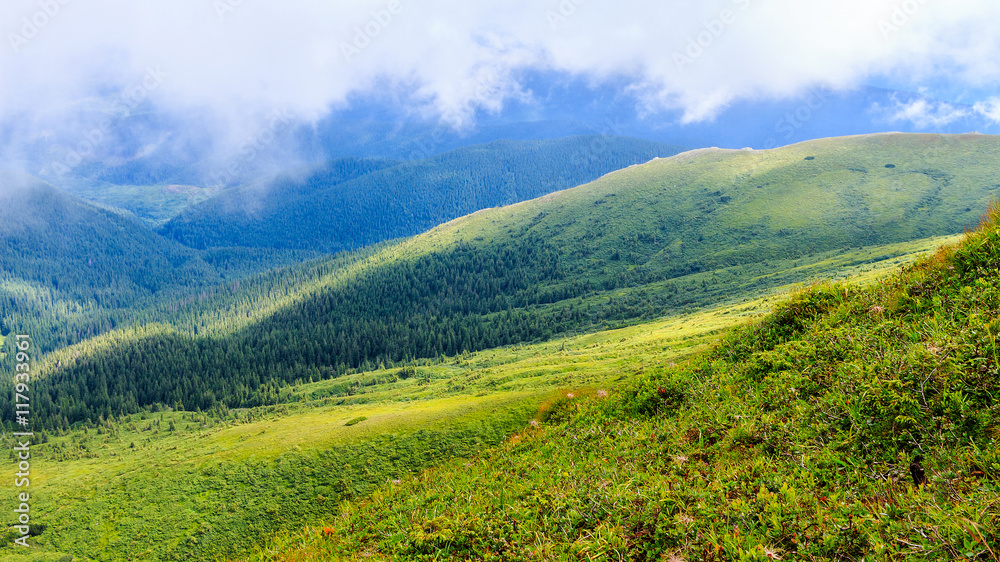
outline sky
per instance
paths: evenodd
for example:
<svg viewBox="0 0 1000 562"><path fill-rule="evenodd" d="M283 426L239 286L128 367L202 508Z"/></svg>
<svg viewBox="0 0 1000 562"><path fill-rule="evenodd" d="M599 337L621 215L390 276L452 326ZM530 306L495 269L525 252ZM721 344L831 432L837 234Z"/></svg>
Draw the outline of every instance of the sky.
<svg viewBox="0 0 1000 562"><path fill-rule="evenodd" d="M190 118L225 145L277 124L311 124L369 94L398 96L407 112L460 129L474 127L476 113L500 111L512 102L531 103L534 93L522 81L527 72L571 76L594 84L615 83L642 114L665 115L681 123L709 122L734 103L795 97L817 87L844 91L870 84L921 93L929 97L890 108L895 118L930 128L971 114L993 122L1000 121L1000 37L1000 4L994 0L719 0L602 1L598 0L520 0L460 2L452 0L4 0L0 7L0 124L0 143L13 137L44 137L87 125L82 122L96 113L128 114L139 106Z"/></svg>

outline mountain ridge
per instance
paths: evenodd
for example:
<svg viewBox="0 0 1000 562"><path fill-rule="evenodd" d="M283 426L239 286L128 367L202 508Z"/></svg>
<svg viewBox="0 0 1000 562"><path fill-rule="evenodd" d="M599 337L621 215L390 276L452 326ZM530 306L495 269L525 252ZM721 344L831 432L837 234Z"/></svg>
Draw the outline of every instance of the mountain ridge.
<svg viewBox="0 0 1000 562"><path fill-rule="evenodd" d="M300 180L278 180L259 187L239 188L235 195L257 193L260 201L244 204L258 210L253 213L241 211L238 204L226 209L227 193L189 209L163 226L160 232L192 247L225 246L263 246L320 249L331 252L354 249L393 238L415 235L438 224L483 208L530 199L556 189L574 187L613 170L660 155L676 153L680 149L666 144L621 137L581 136L542 141L494 141L488 144L468 146L422 160L400 162L340 181L324 179L324 167Z"/></svg>
<svg viewBox="0 0 1000 562"><path fill-rule="evenodd" d="M288 304L259 316L247 306L271 285L253 285L254 294L226 296L218 305L242 312L226 317L192 304L186 330L134 341L125 336L114 353L99 352L53 373L49 407L43 399L40 411L47 411L61 400L63 382L87 380L99 372L113 373L121 392L138 384L148 385L130 408L179 400L187 409L210 409L221 400L229 407L276 400L276 385L333 377L353 369L547 339L560 334L587 331L669 315L803 280L835 266L836 256L855 249L960 232L978 215L972 209L1000 192L1000 185L991 182L1000 153L1000 141L992 137L949 139L906 134L898 137L831 139L777 151L716 153L698 158L665 159L622 170L544 201L535 200L467 216L372 253L345 270L331 269L299 290L291 283ZM211 347L213 364L177 370L164 379L163 348L178 350ZM125 362L114 354L146 358L124 380ZM105 417L115 414L114 400L100 407ZM219 391L228 385L246 386L237 393ZM98 415L84 400L84 417ZM179 391L197 382L203 390ZM885 168L887 158L896 162L896 168ZM268 283L288 285L278 276Z"/></svg>

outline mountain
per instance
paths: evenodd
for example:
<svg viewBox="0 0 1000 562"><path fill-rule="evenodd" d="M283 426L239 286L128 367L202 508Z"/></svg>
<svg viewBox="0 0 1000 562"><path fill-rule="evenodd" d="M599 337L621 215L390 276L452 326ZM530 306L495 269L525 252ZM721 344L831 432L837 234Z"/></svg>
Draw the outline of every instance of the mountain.
<svg viewBox="0 0 1000 562"><path fill-rule="evenodd" d="M800 282L850 263L875 262L893 257L892 252L858 257L856 249L960 232L975 224L980 211L1000 190L995 178L1000 144L993 136L878 135L821 140L770 151L700 150L618 171L586 185L507 207L481 211L331 268L318 262L236 288L218 298L185 303L185 321L144 330L119 332L53 356L38 392L36 411L48 428L126 413L155 403L205 410L280 402L280 386L298 381L325 379L357 369L526 342L689 311L710 304L747 297L787 283Z"/></svg>
<svg viewBox="0 0 1000 562"><path fill-rule="evenodd" d="M385 240L417 234L449 220L483 209L522 201L587 182L609 172L656 157L677 154L679 147L629 138L591 136L545 141L498 141L484 145L463 148L431 158L404 162L377 160L340 159L301 174L285 176L261 185L233 188L182 213L162 228L163 234L192 247L243 246L321 250L331 252L355 249Z"/></svg>
<svg viewBox="0 0 1000 562"><path fill-rule="evenodd" d="M0 234L0 335L16 331L35 333L36 343L43 350L53 350L136 320L136 307L170 296L195 294L202 289L288 262L299 257L277 252L224 251L204 252L193 250L158 235L139 221L118 211L96 207L35 178L10 173L0 175L0 219L4 226Z"/></svg>
<svg viewBox="0 0 1000 562"><path fill-rule="evenodd" d="M616 389L564 392L507 442L471 459L462 459L383 487L366 499L339 506L339 515L291 536L276 536L268 551L280 559L346 559L361 551L372 560L420 559L463 560L482 558L517 559L741 560L996 559L1000 510L1000 456L996 445L1000 424L997 302L1000 297L995 274L1000 263L1000 210L995 205L982 228L961 243L870 287L828 283L803 292L765 318L734 329L708 350L678 365L665 365L670 355L653 351L645 356L646 371Z"/></svg>

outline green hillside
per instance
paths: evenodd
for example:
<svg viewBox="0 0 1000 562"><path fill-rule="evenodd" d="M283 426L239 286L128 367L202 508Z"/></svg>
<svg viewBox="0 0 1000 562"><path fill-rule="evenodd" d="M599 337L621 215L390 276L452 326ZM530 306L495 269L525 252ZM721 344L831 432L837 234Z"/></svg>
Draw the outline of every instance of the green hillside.
<svg viewBox="0 0 1000 562"><path fill-rule="evenodd" d="M585 183L609 172L658 157L674 155L683 149L676 146L630 138L585 136L543 141L502 141L462 148L428 159L403 162L380 160L343 159L260 184L232 189L187 210L161 228L165 235L192 247L239 246L308 249L332 252L355 249L382 241L417 234L442 223L484 208L515 203Z"/></svg>
<svg viewBox="0 0 1000 562"><path fill-rule="evenodd" d="M735 324L763 313L787 297L781 295L615 330L571 337L529 346L521 345L359 373L282 389L287 401L281 405L201 413L156 408L67 431L41 434L31 448L36 470L32 508L41 532L30 540L34 549L0 548L0 558L13 561L76 559L120 560L140 558L163 560L209 560L224 555L241 560L272 537L336 515L340 501L365 497L389 482L409 479L425 468L498 445L535 418L541 419L566 391L582 395L616 387L641 374L704 351ZM879 276L938 246L930 241L907 246L914 254L840 271L858 281ZM0 490L14 494L13 480L0 481Z"/></svg>
<svg viewBox="0 0 1000 562"><path fill-rule="evenodd" d="M771 151L698 151L616 172L590 184L517 205L475 213L322 274L283 298L280 306L261 307L259 296L272 294L267 284L254 285L201 312L211 320L118 333L66 352L51 361L38 391L37 413L49 429L129 413L156 403L206 410L278 403L282 385L337 376L355 370L550 338L560 334L589 331L677 313L720 302L736 300L785 284L827 275L841 267L893 257L893 250L845 255L846 250L962 231L1000 188L994 178L1000 143L992 136L881 135L817 141Z"/></svg>
<svg viewBox="0 0 1000 562"><path fill-rule="evenodd" d="M0 323L0 332L6 334L15 329L33 332L43 349L55 349L114 327L115 318L108 310L125 308L156 295L189 287L207 286L221 281L220 273L203 261L197 252L160 237L132 219L115 212L91 206L49 185L30 178L8 174L0 177L0 219L5 227L0 232Z"/></svg>
<svg viewBox="0 0 1000 562"><path fill-rule="evenodd" d="M958 247L942 251L886 281L866 288L848 284L826 284L804 291L766 317L732 331L708 351L675 366L666 366L656 351L644 357L645 371L610 393L567 394L506 443L471 460L454 462L384 487L365 500L343 505L316 527L283 535L256 556L261 560L932 560L996 560L1000 547L1000 402L1000 319L1000 208L994 206L986 224Z"/></svg>

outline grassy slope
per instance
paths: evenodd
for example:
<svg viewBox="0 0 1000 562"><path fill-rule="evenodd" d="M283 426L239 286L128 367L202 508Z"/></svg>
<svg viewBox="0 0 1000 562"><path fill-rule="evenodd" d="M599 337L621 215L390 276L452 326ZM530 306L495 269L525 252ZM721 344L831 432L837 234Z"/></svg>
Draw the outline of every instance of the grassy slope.
<svg viewBox="0 0 1000 562"><path fill-rule="evenodd" d="M794 276L771 280L770 285L751 285L755 278L772 274L777 263L787 270L805 267L817 235L824 235L831 251L872 241L871 232L889 239L904 239L917 233L958 230L974 212L965 210L963 196L971 207L997 189L990 181L990 162L996 143L991 137L931 137L909 135L820 141L769 152L708 151L705 160L689 155L634 168L608 176L593 184L516 206L480 212L394 246L364 261L359 267L377 267L396 260L427 256L456 247L459 243L484 244L510 236L542 235L563 249L569 272L584 272L598 280L608 279L625 272L651 268L665 275L694 266L704 269L733 263L734 251L747 258L768 257L762 240L771 237L773 248L792 247L792 259L766 261L735 279L736 284L721 284L712 295L727 296L730 287L746 287L750 292L791 281ZM842 207L864 208L884 193L919 193L905 212L858 225L827 207L809 207L793 213L780 206L763 208L767 214L741 224L739 207L753 204L750 186L765 200L782 191L783 182L798 182L800 190L812 190L814 203L831 199ZM921 201L923 185L890 175L921 165L954 170L950 176L939 174L927 203ZM846 192L840 183L826 186L823 179L847 163L853 167L868 166L862 182ZM308 306L310 294L341 274L335 274L288 298L298 306ZM888 143L882 154L891 154L897 168L886 168L874 154L880 143ZM819 227L793 229L805 211ZM814 260L834 267L832 256L814 255ZM823 270L802 270L799 281ZM730 194L719 187L730 184L740 187ZM839 155L837 161L823 159L826 153ZM671 191L675 179L685 190ZM738 206L732 203L744 195L748 198ZM662 234L639 237L651 230ZM805 160L805 155L818 155L815 160ZM856 264L875 257L851 260ZM711 276L711 270L693 276ZM611 259L617 247L619 259Z"/></svg>
<svg viewBox="0 0 1000 562"><path fill-rule="evenodd" d="M915 239L961 231L976 224L983 208L1000 189L995 172L995 160L1000 153L1000 138L982 135L913 135L891 134L817 140L768 151L703 149L615 172L595 182L521 204L479 212L444 225L414 242L420 247L447 248L457 240L494 239L529 229L576 255L579 263L606 260L615 250L628 250L635 257L608 269L626 269L639 265L669 269L668 261L700 254L704 266L729 263L732 256L773 255L792 246L808 251L834 238L844 247ZM773 236L781 236L782 244L776 249ZM633 240L642 233L651 235L648 240ZM587 212L597 206L601 212Z"/></svg>
<svg viewBox="0 0 1000 562"><path fill-rule="evenodd" d="M431 463L471 453L521 429L531 416L541 419L558 390L593 394L598 388L609 388L704 350L736 322L763 313L784 298L781 294L651 323L526 346L509 347L418 365L412 377L400 378L400 369L362 373L285 389L293 401L282 406L230 412L224 421L192 413L167 412L138 415L86 433L78 430L34 447L36 479L33 509L47 530L32 541L43 559L57 559L59 551L83 558L123 559L131 554L166 559L245 551L267 535L333 516L338 500L365 495L391 479L403 479ZM940 239L875 252L900 252L899 258L843 269L841 273L858 281L876 277L937 246ZM30 560L13 548L0 550L3 559ZM361 415L368 419L350 428L342 424ZM399 460L386 464L376 459L394 456ZM10 481L0 488L13 494Z"/></svg>
<svg viewBox="0 0 1000 562"><path fill-rule="evenodd" d="M958 247L942 251L886 281L865 288L831 283L802 292L765 318L737 329L708 351L672 368L653 367L656 356L647 358L647 372L607 398L562 400L547 423L528 429L471 462L449 464L380 490L368 499L347 505L323 527L283 536L257 557L268 560L399 559L547 560L568 559L695 560L858 560L947 559L996 560L1000 551L1000 402L1000 339L1000 209L994 208L989 224Z"/></svg>
<svg viewBox="0 0 1000 562"><path fill-rule="evenodd" d="M700 348L740 317L766 304L756 302L699 315L537 345L500 349L417 366L415 375L400 379L400 369L362 373L287 389L296 401L282 406L232 412L222 421L191 413L167 412L136 415L96 431L75 431L33 448L37 475L34 509L48 529L34 541L40 551L96 558L102 548L112 560L145 553L151 537L159 542L148 555L169 559L246 549L261 536L332 513L339 500L370 492L388 479L400 478L433 462L481 448L522 427L557 388L597 387L643 369L639 358L654 350L665 358L676 358ZM296 478L283 471L281 463L313 467L314 473ZM377 462L402 448L417 450L392 464ZM269 479L247 480L246 473L267 472ZM346 422L362 415L368 419L347 428ZM334 470L327 466L331 457L343 462ZM11 548L0 552L8 558L20 551ZM232 484L219 487L218 478L232 479ZM343 464L360 466L354 472ZM10 482L2 488L13 494Z"/></svg>
<svg viewBox="0 0 1000 562"><path fill-rule="evenodd" d="M156 395L130 407L129 411L180 392L168 364L155 364L140 377L117 358L154 354L165 346L186 356L228 357L201 371L223 401L235 395L224 383L242 384L230 373L242 354L256 353L254 364L290 382L360 365L485 348L650 319L750 295L775 286L834 271L836 257L848 248L910 240L919 235L954 232L973 222L972 207L1000 190L992 180L1000 142L989 136L880 135L816 141L770 151L699 151L622 170L586 185L518 205L479 212L377 252L344 270L333 268L303 284L289 272L291 291L273 302L261 303L238 292L206 312L201 299L187 302L198 311L172 334L136 339L143 331L116 333L65 352L85 354L80 363L64 361L53 379L100 377L96 365L107 363L109 387L117 390L135 382L147 389L167 373ZM236 406L275 400L250 373L239 380L250 380L252 401L227 403ZM273 350L286 347L284 342L295 342L298 355L278 361ZM214 404L190 393L185 404L209 409ZM483 254L492 272L483 276L476 260ZM387 289L404 276L406 292ZM374 344L357 358L360 338ZM520 281L536 271L541 278L522 287ZM499 255L510 250L519 257L512 263ZM360 311L355 306L366 301L377 304ZM879 207L888 198L899 210ZM457 280L445 292L442 280ZM102 397L84 396L87 405ZM505 307L514 309L507 324ZM798 205L805 193L810 205Z"/></svg>

